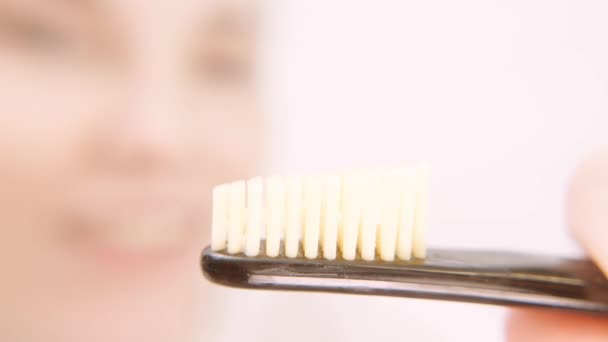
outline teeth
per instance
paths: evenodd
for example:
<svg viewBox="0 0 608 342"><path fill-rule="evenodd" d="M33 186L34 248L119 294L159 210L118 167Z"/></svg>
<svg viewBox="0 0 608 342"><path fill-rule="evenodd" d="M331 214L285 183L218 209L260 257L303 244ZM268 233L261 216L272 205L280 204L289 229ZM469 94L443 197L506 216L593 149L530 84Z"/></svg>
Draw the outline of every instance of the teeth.
<svg viewBox="0 0 608 342"><path fill-rule="evenodd" d="M171 215L160 217L155 215L151 215L144 218L136 219L131 219L126 222L114 225L102 233L106 241L117 247L131 250L139 248L146 248L164 246L168 244L176 243L180 237L180 230L175 228L180 222L179 216Z"/></svg>
<svg viewBox="0 0 608 342"><path fill-rule="evenodd" d="M292 259L301 255L310 259L321 257L332 261L339 255L346 260L362 259L370 261L378 258L385 261L407 260L426 257L426 233L428 222L428 166L421 166L362 172L353 172L342 175L297 177L271 177L265 180L259 177L246 181L240 181L215 187L213 193L212 249L218 251L226 249L229 254L243 253L251 257L259 255L262 238L265 238L265 255L271 257L276 257L282 254Z"/></svg>

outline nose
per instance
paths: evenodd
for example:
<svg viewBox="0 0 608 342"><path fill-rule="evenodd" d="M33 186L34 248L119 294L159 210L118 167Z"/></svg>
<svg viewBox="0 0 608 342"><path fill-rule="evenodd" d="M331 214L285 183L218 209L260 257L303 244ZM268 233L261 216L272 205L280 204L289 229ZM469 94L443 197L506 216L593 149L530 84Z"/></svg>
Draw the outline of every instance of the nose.
<svg viewBox="0 0 608 342"><path fill-rule="evenodd" d="M110 168L124 174L133 174L140 175L148 173L158 173L176 166L185 157L187 136L183 103L181 103L177 84L168 73L159 72L158 67L153 70L140 70L129 77L119 106L106 122L97 139L98 148L94 158L106 168Z"/></svg>

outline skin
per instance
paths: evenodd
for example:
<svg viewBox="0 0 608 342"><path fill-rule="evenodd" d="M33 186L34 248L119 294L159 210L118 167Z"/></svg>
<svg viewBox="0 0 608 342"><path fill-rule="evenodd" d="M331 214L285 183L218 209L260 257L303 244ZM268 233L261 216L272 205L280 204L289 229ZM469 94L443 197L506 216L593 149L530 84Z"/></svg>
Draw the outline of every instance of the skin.
<svg viewBox="0 0 608 342"><path fill-rule="evenodd" d="M0 189L0 265L2 284L0 294L0 341L191 341L206 329L203 310L207 301L197 262L200 251L207 244L211 187L216 184L253 175L262 157L262 121L253 84L253 18L251 1L225 0L179 0L165 1L119 0L73 1L63 0L0 0Z"/></svg>
<svg viewBox="0 0 608 342"><path fill-rule="evenodd" d="M0 341L193 341L206 326L202 310L211 298L206 298L196 263L201 247L207 244L209 195L212 185L252 175L261 157L262 124L252 80L253 48L251 2L232 0L180 0L164 1L118 0L79 1L57 0L0 0L0 181L0 265L2 284L0 295ZM569 205L569 215L574 234L608 275L608 215L608 152L602 152L583 165L574 180ZM509 341L608 341L608 320L542 311L518 311L512 315L508 323Z"/></svg>
<svg viewBox="0 0 608 342"><path fill-rule="evenodd" d="M593 155L581 166L573 179L568 202L568 219L574 235L586 250L588 254L604 272L608 276L608 221L608 150L603 150ZM608 319L603 318L546 311L527 310L514 312L510 317L507 324L508 340L514 342L538 342L549 341L553 342L568 341L587 342L608 341Z"/></svg>

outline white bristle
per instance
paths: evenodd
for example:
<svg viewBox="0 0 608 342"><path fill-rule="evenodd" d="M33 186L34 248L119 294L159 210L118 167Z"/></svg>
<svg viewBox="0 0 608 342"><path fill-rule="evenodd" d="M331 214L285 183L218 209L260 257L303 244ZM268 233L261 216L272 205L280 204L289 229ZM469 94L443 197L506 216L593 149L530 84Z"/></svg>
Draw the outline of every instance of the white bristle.
<svg viewBox="0 0 608 342"><path fill-rule="evenodd" d="M303 242L304 254L307 259L315 259L318 255L320 235L322 196L322 185L321 180L317 177L311 177L306 180L304 191L305 207L304 231Z"/></svg>
<svg viewBox="0 0 608 342"><path fill-rule="evenodd" d="M416 210L413 239L413 253L416 258L426 258L426 234L428 222L428 200L429 172L428 168L425 164L418 169L417 180L417 187Z"/></svg>
<svg viewBox="0 0 608 342"><path fill-rule="evenodd" d="M416 170L410 167L403 171L403 178L400 184L401 192L401 203L400 207L398 232L397 241L397 257L402 260L411 260L414 225L415 220L414 218L416 207L416 195L417 178Z"/></svg>
<svg viewBox="0 0 608 342"><path fill-rule="evenodd" d="M229 254L243 253L250 257L259 256L261 244L265 236L265 255L271 257L283 256L295 258L301 255L309 259L324 258L332 261L339 256L345 260L363 259L370 262L377 258L384 261L407 260L426 257L426 232L428 228L428 166L408 166L399 168L370 170L366 172L352 172L342 175L298 177L270 177L265 180L260 177L218 186L213 189L213 214L211 247L215 252L226 249ZM284 250L280 250L283 242Z"/></svg>
<svg viewBox="0 0 608 342"><path fill-rule="evenodd" d="M362 220L359 235L359 243L358 247L362 259L369 261L375 260L376 250L376 241L377 229L380 222L380 203L381 197L380 184L380 179L377 174L371 173L364 184L364 207L362 213Z"/></svg>
<svg viewBox="0 0 608 342"><path fill-rule="evenodd" d="M263 178L259 177L247 181L247 214L246 237L245 254L251 257L256 256L260 253L261 234L263 222Z"/></svg>
<svg viewBox="0 0 608 342"><path fill-rule="evenodd" d="M215 252L226 248L228 229L228 215L229 185L220 185L213 188L213 194L212 223L212 230L211 247Z"/></svg>
<svg viewBox="0 0 608 342"><path fill-rule="evenodd" d="M285 247L285 255L290 258L294 258L298 256L302 229L302 182L300 177L290 177L287 181L286 208L286 214Z"/></svg>
<svg viewBox="0 0 608 342"><path fill-rule="evenodd" d="M341 180L339 176L326 176L324 179L324 186L322 208L321 244L324 258L331 260L335 259L337 255L338 228L340 217L340 206Z"/></svg>
<svg viewBox="0 0 608 342"><path fill-rule="evenodd" d="M379 254L382 260L389 261L393 261L396 255L397 237L397 230L399 210L399 202L400 196L398 184L399 182L399 177L393 171L383 177L382 184L381 186L383 195L381 201L381 213L380 226L378 235L379 239L378 242Z"/></svg>
<svg viewBox="0 0 608 342"><path fill-rule="evenodd" d="M244 181L233 182L230 186L229 199L228 226L228 253L233 254L239 253L243 251L244 244L245 212L245 202L246 185Z"/></svg>
<svg viewBox="0 0 608 342"><path fill-rule="evenodd" d="M277 257L280 253L280 247L282 236L282 232L285 226L285 187L284 180L280 177L270 177L267 181L267 203L266 217L267 221L266 242L266 255L272 257Z"/></svg>
<svg viewBox="0 0 608 342"><path fill-rule="evenodd" d="M339 244L338 246L342 253L342 257L346 260L354 260L356 257L357 247L359 228L361 220L362 209L362 181L361 176L354 174L344 177L342 196L342 222L339 233Z"/></svg>

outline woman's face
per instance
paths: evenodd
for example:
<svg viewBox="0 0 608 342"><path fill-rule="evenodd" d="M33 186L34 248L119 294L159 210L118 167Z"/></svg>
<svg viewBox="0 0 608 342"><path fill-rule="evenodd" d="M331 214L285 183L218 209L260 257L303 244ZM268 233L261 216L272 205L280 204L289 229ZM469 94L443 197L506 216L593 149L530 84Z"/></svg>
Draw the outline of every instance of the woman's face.
<svg viewBox="0 0 608 342"><path fill-rule="evenodd" d="M185 341L191 330L204 325L195 315L202 281L197 269L198 255L206 242L211 185L250 175L260 157L261 120L253 87L253 2L232 0L0 0L0 268L3 272L0 289L0 323L0 340L122 341Z"/></svg>

